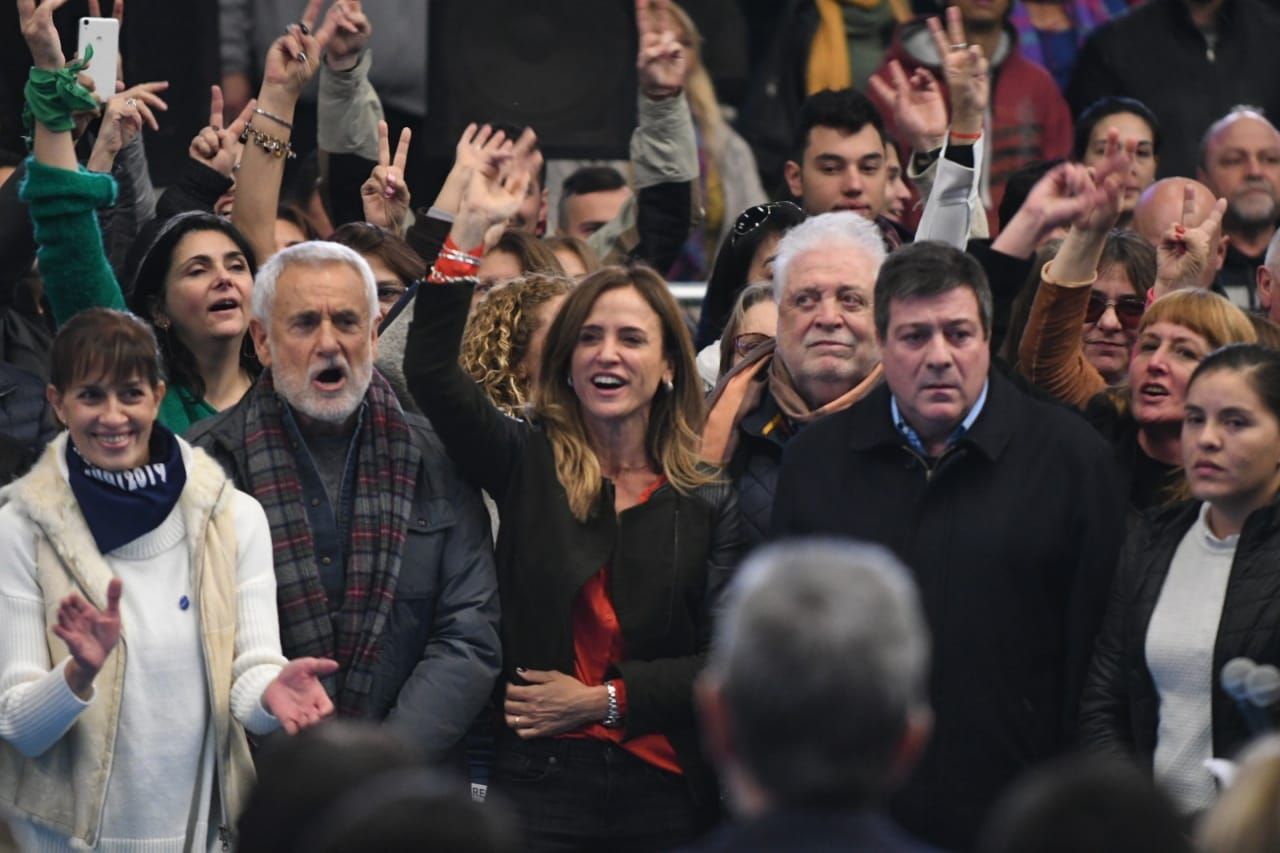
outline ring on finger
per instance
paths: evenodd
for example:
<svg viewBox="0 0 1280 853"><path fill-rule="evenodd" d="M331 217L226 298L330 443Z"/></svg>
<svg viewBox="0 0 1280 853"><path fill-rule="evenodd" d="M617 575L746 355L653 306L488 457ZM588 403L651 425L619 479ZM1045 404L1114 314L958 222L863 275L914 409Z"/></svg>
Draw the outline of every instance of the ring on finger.
<svg viewBox="0 0 1280 853"><path fill-rule="evenodd" d="M514 720L514 726L519 727L521 719L521 715L517 715Z"/></svg>
<svg viewBox="0 0 1280 853"><path fill-rule="evenodd" d="M309 26L302 21L298 21L297 25L303 35L309 35L311 32Z"/></svg>
<svg viewBox="0 0 1280 853"><path fill-rule="evenodd" d="M134 108L137 106L137 102L135 98L130 97L125 100L125 105L130 108Z"/></svg>
<svg viewBox="0 0 1280 853"><path fill-rule="evenodd" d="M307 55L304 51L299 51L297 56L297 60L305 64L309 61Z"/></svg>
<svg viewBox="0 0 1280 853"><path fill-rule="evenodd" d="M965 50L970 46L966 43L961 43L953 43L950 45L950 49L955 50Z"/></svg>

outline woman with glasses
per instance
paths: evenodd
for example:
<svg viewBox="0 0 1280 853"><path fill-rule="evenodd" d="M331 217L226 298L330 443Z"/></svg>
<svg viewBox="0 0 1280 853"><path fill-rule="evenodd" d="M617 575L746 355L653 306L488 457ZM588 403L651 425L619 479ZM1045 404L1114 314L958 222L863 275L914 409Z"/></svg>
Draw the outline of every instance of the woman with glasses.
<svg viewBox="0 0 1280 853"><path fill-rule="evenodd" d="M1154 284L1156 272L1156 251L1142 238L1132 231L1112 230L1090 244L1097 247L1096 277L1089 287L1071 287L1046 278L1039 284L1019 350L1019 361L1030 380L1060 399L1082 409L1096 393L1107 387L1117 387L1126 382L1130 357L1146 306L1146 293ZM1058 254L1078 247L1079 239L1075 246L1064 243Z"/></svg>
<svg viewBox="0 0 1280 853"><path fill-rule="evenodd" d="M1176 286L1182 268L1209 244L1206 236L1186 233L1160 250L1159 266L1153 249L1139 247L1140 238L1111 230L1122 209L1131 156L1120 150L1117 131L1110 131L1108 157L1092 176L1081 166L1072 166L1064 178L1063 197L1084 200L1057 255L1046 265L1019 351L1019 370L1033 382L1060 399L1079 408L1113 446L1129 507L1139 511L1171 501L1186 492L1181 472L1181 438L1186 390L1193 369L1208 353L1226 344L1257 341L1253 325L1242 311L1220 296L1197 288L1176 289L1155 301L1142 313L1132 299L1154 281L1153 290ZM1127 355L1123 343L1132 334L1134 342Z"/></svg>
<svg viewBox="0 0 1280 853"><path fill-rule="evenodd" d="M772 263L778 242L785 233L805 219L805 213L791 201L765 203L748 208L739 215L728 237L722 242L704 295L695 342L699 349L709 346L719 338L740 293L748 284L772 281Z"/></svg>

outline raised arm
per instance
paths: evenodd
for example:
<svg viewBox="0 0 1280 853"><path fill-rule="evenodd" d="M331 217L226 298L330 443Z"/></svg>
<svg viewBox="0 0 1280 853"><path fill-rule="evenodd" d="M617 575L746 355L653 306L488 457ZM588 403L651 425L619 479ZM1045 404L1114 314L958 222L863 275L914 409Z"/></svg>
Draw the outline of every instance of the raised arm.
<svg viewBox="0 0 1280 853"><path fill-rule="evenodd" d="M485 231L509 219L524 197L532 166L533 132L527 130L515 146L505 142L489 163L472 175L445 246L430 275L415 297L414 316L406 343L404 369L406 381L416 403L431 422L463 476L501 501L513 469L523 450L529 427L502 414L459 365L458 358Z"/></svg>
<svg viewBox="0 0 1280 853"><path fill-rule="evenodd" d="M1048 208L1073 212L1071 228L1053 261L1045 267L1019 349L1019 370L1031 381L1054 396L1074 406L1083 407L1093 395L1104 389L1107 383L1083 355L1082 330L1089 297L1107 234L1117 220L1123 192L1123 179L1133 147L1121 148L1114 130L1109 137L1107 160L1092 174L1079 164L1062 164L1036 186L1043 197L1037 200Z"/></svg>
<svg viewBox="0 0 1280 853"><path fill-rule="evenodd" d="M637 23L640 36L637 63L640 90L637 127L629 144L636 192L615 218L588 238L588 243L606 263L621 263L633 257L663 271L674 262L693 225L694 184L699 174L697 143L691 115L682 87L689 57L671 29L665 0L637 0Z"/></svg>
<svg viewBox="0 0 1280 853"><path fill-rule="evenodd" d="M263 81L255 110L241 137L244 143L237 180L237 195L231 219L253 247L258 264L265 262L275 251L274 226L286 158L293 156L290 144L295 109L300 93L318 69L322 52L337 24L326 19L325 26L314 32L323 0L309 0L299 22L290 26L287 32L272 43L264 62Z"/></svg>
<svg viewBox="0 0 1280 853"><path fill-rule="evenodd" d="M76 82L75 73L83 68L82 62L66 66L52 16L67 0L48 0L37 7L34 0L17 0L22 31L34 58L28 90L28 109L32 118L34 146L21 196L28 204L38 248L37 256L55 321L59 325L81 309L96 306L124 309L123 295L108 262L94 210L115 201L115 182L110 176L86 173L77 163L72 135L75 113L97 109L97 102L91 92Z"/></svg>

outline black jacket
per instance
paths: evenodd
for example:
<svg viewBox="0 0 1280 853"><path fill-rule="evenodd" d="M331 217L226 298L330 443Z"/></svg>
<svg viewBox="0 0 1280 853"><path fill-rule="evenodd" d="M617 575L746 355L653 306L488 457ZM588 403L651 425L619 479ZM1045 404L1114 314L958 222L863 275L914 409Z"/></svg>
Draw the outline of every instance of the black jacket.
<svg viewBox="0 0 1280 853"><path fill-rule="evenodd" d="M1198 145L1207 127L1236 104L1260 105L1269 116L1280 115L1280 16L1271 5L1257 0L1225 0L1217 17L1217 42L1212 49L1189 15L1187 0L1152 0L1097 28L1083 46L1066 96L1075 115L1099 98L1110 94L1139 98L1160 118L1162 142L1159 161L1159 176L1195 175L1198 162Z"/></svg>
<svg viewBox="0 0 1280 853"><path fill-rule="evenodd" d="M368 714L374 720L386 719L433 760L440 760L454 750L487 700L500 669L499 612L487 516L475 491L459 480L426 419L406 412L411 434L421 455L414 496L414 520L406 537L390 620L383 633ZM246 401L196 424L184 435L193 445L204 448L220 463L240 489L247 489L244 410Z"/></svg>
<svg viewBox="0 0 1280 853"><path fill-rule="evenodd" d="M737 489L743 522L744 540L749 550L767 539L771 520L774 500L785 447L794 430L766 387L759 406L742 418L737 427L737 444L728 465L728 472Z"/></svg>
<svg viewBox="0 0 1280 853"><path fill-rule="evenodd" d="M1074 715L1122 534L1123 516L1107 447L1080 417L1063 407L1028 397L996 371L991 371L987 401L972 428L929 469L892 424L889 386L882 385L854 407L810 425L787 445L772 522L776 535L833 534L886 544L908 565L918 582L935 654L929 690L936 714L935 734L922 762L894 803L894 814L907 830L938 846L962 849L971 846L983 817L1005 785L1030 766L1063 749L1073 738Z"/></svg>
<svg viewBox="0 0 1280 853"><path fill-rule="evenodd" d="M621 627L627 658L615 667L626 686L628 706L624 729L628 738L658 731L670 738L695 798L704 806L714 802L715 790L697 743L691 688L711 638L712 616L741 551L737 501L728 483L711 484L686 495L665 484L642 504L616 515L612 485L608 479L586 522L579 522L572 514L556 473L551 442L539 427L502 415L458 365L457 354L472 292L470 285L426 285L419 289L405 357L405 375L414 398L433 423L466 478L489 493L498 504L500 521L496 556L503 611L502 630L505 666L511 679L517 667L574 673L573 606L582 585L607 565L611 598Z"/></svg>
<svg viewBox="0 0 1280 853"><path fill-rule="evenodd" d="M1200 502L1187 502L1150 511L1126 541L1083 695L1080 713L1080 735L1084 745L1134 757L1150 771L1155 750L1159 712L1159 697L1146 663L1145 650L1147 630L1176 550L1199 514ZM1213 651L1212 708L1213 751L1215 756L1232 757L1250 737L1247 722L1219 683L1218 675L1226 662L1241 655L1262 663L1280 664L1280 503L1273 503L1249 516L1238 541Z"/></svg>

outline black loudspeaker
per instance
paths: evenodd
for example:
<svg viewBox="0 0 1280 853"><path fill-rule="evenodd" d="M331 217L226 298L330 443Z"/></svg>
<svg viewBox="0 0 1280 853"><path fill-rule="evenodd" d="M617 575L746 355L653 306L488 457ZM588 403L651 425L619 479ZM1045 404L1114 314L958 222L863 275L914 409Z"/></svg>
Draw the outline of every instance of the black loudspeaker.
<svg viewBox="0 0 1280 853"><path fill-rule="evenodd" d="M627 159L630 134L636 123L637 94L636 57L638 44L633 0L438 0L431 4L428 75L428 123L435 153L451 155L456 140L469 122L498 122L532 126L539 136L541 149L548 158Z"/></svg>

